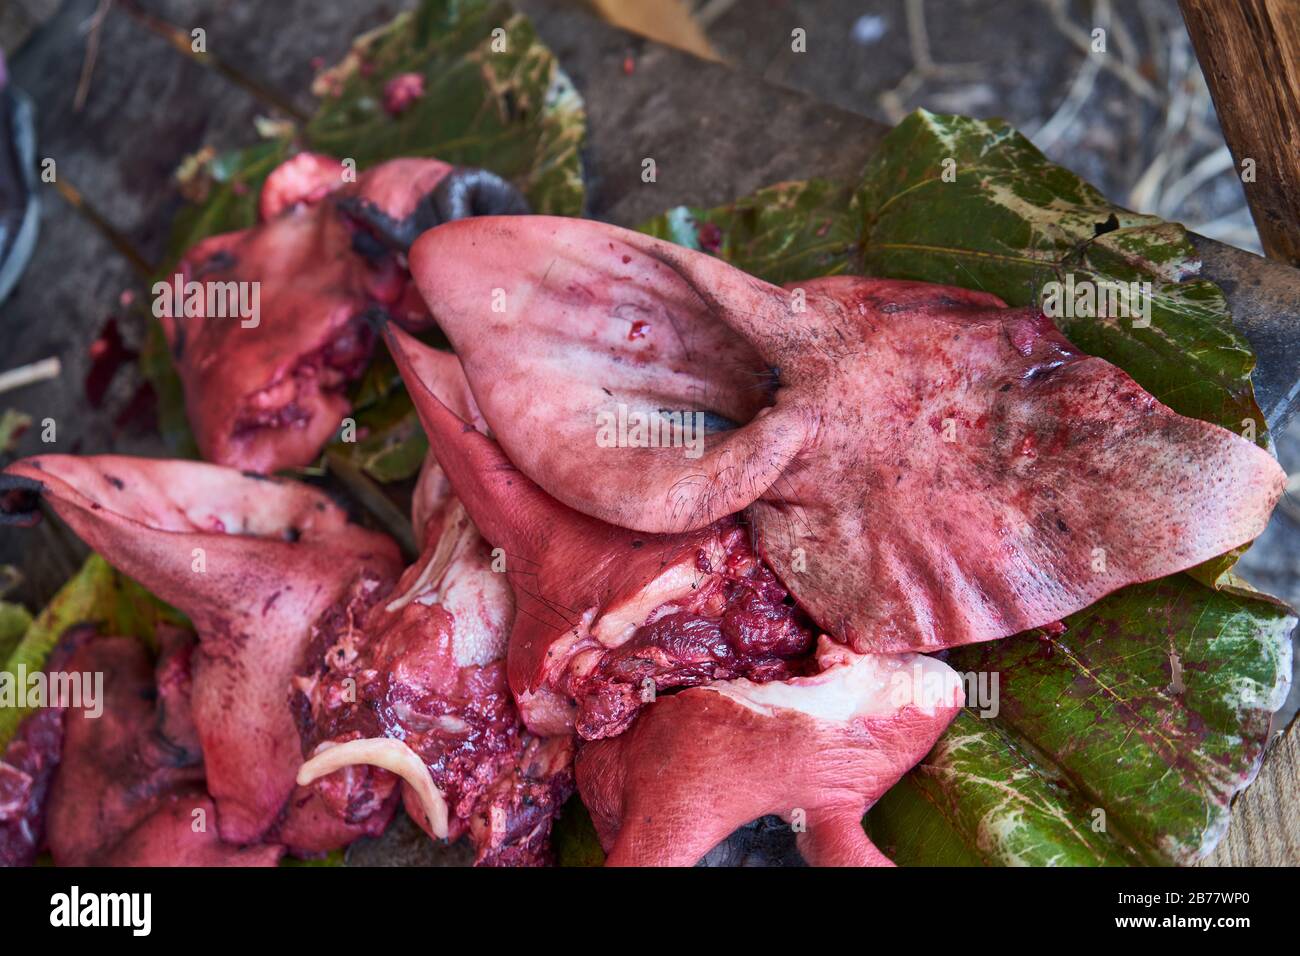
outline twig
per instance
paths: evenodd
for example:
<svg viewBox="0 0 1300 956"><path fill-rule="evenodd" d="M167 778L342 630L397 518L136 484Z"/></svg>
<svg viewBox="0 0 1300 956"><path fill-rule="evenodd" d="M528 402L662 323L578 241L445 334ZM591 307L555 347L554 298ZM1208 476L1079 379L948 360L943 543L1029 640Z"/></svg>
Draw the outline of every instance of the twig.
<svg viewBox="0 0 1300 956"><path fill-rule="evenodd" d="M248 91L255 98L284 113L300 123L306 123L309 117L278 93L209 52L199 52L194 50L190 32L168 22L139 6L136 0L119 0L121 8L136 23L166 40L176 50L188 58L206 67L213 68L232 82Z"/></svg>
<svg viewBox="0 0 1300 956"><path fill-rule="evenodd" d="M1095 57L1089 56L1083 60L1066 96L1051 117L1034 133L1029 135L1040 150L1047 151L1072 124L1095 89L1095 83L1101 68Z"/></svg>
<svg viewBox="0 0 1300 956"><path fill-rule="evenodd" d="M1102 68L1112 73L1122 80L1133 92L1149 102L1158 104L1160 100L1158 93L1147 80L1118 58L1106 56L1100 58ZM1086 55L1092 56L1090 35L1071 21L1067 13L1063 0L1042 0L1049 10L1058 29L1073 45Z"/></svg>
<svg viewBox="0 0 1300 956"><path fill-rule="evenodd" d="M362 470L335 449L326 452L325 459L326 467L352 495L397 542L407 557L413 560L419 553L411 523L407 517Z"/></svg>
<svg viewBox="0 0 1300 956"><path fill-rule="evenodd" d="M734 6L735 0L708 0L695 12L695 18L702 28L707 28L726 13Z"/></svg>
<svg viewBox="0 0 1300 956"><path fill-rule="evenodd" d="M132 242L91 205L84 198L78 189L61 174L54 182L56 190L110 242L118 252L126 258L139 276L146 280L152 277L154 269L136 249Z"/></svg>
<svg viewBox="0 0 1300 956"><path fill-rule="evenodd" d="M97 9L88 22L89 28L86 51L74 100L74 112L80 112L84 106L90 87L90 83L98 53L101 29L114 0L100 0Z"/></svg>
<svg viewBox="0 0 1300 956"><path fill-rule="evenodd" d="M1226 170L1233 168L1234 162L1230 150L1224 145L1202 157L1190 170L1164 190L1158 209L1163 216L1172 216L1186 198L1202 184Z"/></svg>
<svg viewBox="0 0 1300 956"><path fill-rule="evenodd" d="M927 79L936 78L958 79L978 74L982 69L982 65L977 63L963 64L941 64L934 61L930 48L923 4L923 0L907 0L905 10L909 44L913 66L894 88L878 95L877 101L893 123L901 122L905 114L905 103Z"/></svg>
<svg viewBox="0 0 1300 956"><path fill-rule="evenodd" d="M61 363L57 357L51 357L1 373L0 374L0 394L24 387L28 385L58 377L61 372Z"/></svg>

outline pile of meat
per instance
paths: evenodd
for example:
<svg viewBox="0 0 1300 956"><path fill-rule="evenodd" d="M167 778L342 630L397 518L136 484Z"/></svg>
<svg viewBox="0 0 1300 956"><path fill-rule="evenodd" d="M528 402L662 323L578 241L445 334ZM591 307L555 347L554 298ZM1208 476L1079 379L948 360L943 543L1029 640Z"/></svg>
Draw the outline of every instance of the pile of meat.
<svg viewBox="0 0 1300 956"><path fill-rule="evenodd" d="M190 276L260 276L267 312L258 331L218 317L167 321L202 447L218 464L49 454L7 468L5 510L19 522L39 497L96 551L189 616L195 633L164 633L153 664L142 644L79 627L66 634L49 667L107 674L104 717L46 709L27 719L0 764L0 860L22 863L47 845L56 863L272 863L283 853L310 857L384 830L399 804L434 839L471 839L479 864L547 863L552 823L577 788L613 864L692 865L740 825L771 814L790 822L806 860L827 866L888 864L861 827L862 814L926 754L965 701L959 676L928 652L1049 625L1122 586L1180 571L1248 542L1263 529L1284 481L1268 453L1224 429L1174 414L1113 365L1078 352L1042 314L958 288L840 276L776 288L709 256L596 222L451 210L444 166L388 164L334 189L332 160L300 157L271 177L259 227L206 242L186 257ZM262 473L313 457L346 410L335 385L362 368L372 322L398 364L432 446L412 502L421 554L406 570L386 536L360 528L322 491ZM430 349L407 331L434 320L456 351Z"/></svg>

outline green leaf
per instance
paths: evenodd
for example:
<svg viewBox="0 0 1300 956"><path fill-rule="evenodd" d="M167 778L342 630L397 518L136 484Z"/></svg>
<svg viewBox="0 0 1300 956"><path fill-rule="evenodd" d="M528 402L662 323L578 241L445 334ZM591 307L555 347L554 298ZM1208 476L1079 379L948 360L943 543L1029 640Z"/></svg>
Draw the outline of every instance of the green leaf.
<svg viewBox="0 0 1300 956"><path fill-rule="evenodd" d="M512 181L526 196L534 213L580 216L585 199L580 152L586 125L583 101L526 18L491 0L426 0L416 9L357 39L343 61L317 78L325 92L318 109L302 130L286 130L251 148L220 154L207 150L186 163L183 173L186 191L202 200L181 210L172 228L166 264L157 278L168 278L182 252L206 237L255 225L260 187L269 173L299 147L355 160L359 170L396 157L432 156L454 164L484 167ZM375 480L389 482L413 475L424 453L423 436L408 400L394 398L386 407L371 410L368 445L344 449ZM197 447L188 428L181 385L160 327L153 321L141 358L141 368L157 393L160 430L174 455L197 458ZM413 72L424 76L425 92L403 114L394 117L383 109L383 88L393 76Z"/></svg>
<svg viewBox="0 0 1300 956"><path fill-rule="evenodd" d="M318 858L304 859L286 855L280 859L279 866L289 868L304 868L341 867L346 865L344 849L335 849Z"/></svg>
<svg viewBox="0 0 1300 956"><path fill-rule="evenodd" d="M330 446L332 450L338 450L348 459L376 480L384 483L400 481L412 477L419 471L428 449L427 440L413 405L405 391L394 391L389 397L353 416L356 420L358 440L354 442L337 441Z"/></svg>
<svg viewBox="0 0 1300 956"><path fill-rule="evenodd" d="M909 117L888 135L867 168L854 200L861 219L864 273L946 283L992 292L1013 305L1039 304L1045 281L1149 282L1153 285L1149 328L1134 328L1132 319L1103 316L1054 316L1064 332L1079 348L1119 365L1151 393L1178 412L1241 432L1245 420L1253 421L1256 441L1268 448L1266 428L1249 380L1255 357L1243 335L1233 326L1224 295L1211 281L1193 278L1201 267L1184 227L1116 207L1075 174L1048 161L1028 140L1003 123L919 112ZM955 162L948 182L942 177L946 160Z"/></svg>
<svg viewBox="0 0 1300 956"><path fill-rule="evenodd" d="M562 867L601 867L606 858L588 811L576 794L565 805L554 825L552 833L552 842L557 864Z"/></svg>
<svg viewBox="0 0 1300 956"><path fill-rule="evenodd" d="M288 139L278 138L246 148L198 160L195 169L187 174L193 179L205 181L203 185L195 187L207 195L202 203L183 206L177 215L170 233L167 260L174 264L188 248L206 237L247 228L257 223L260 189L268 175L291 154L291 144Z"/></svg>
<svg viewBox="0 0 1300 956"><path fill-rule="evenodd" d="M639 227L644 232L693 249L710 251L749 272L776 283L856 271L857 223L850 210L851 191L845 186L825 179L776 184L717 209L705 210L677 207Z"/></svg>
<svg viewBox="0 0 1300 956"><path fill-rule="evenodd" d="M353 391L355 440L343 440L342 432L328 447L326 455L340 455L378 481L385 483L401 481L414 476L421 466L428 449L427 440L417 414L391 358L386 353L376 357Z"/></svg>
<svg viewBox="0 0 1300 956"><path fill-rule="evenodd" d="M416 12L399 16L389 27L364 37L336 80L341 86L336 97L327 94L317 115L308 123L304 134L311 148L333 155L355 158L360 168L398 156L432 156L454 164L486 167L517 184L536 213L579 216L584 196L579 153L586 125L582 101L548 49L538 39L530 22L504 4L475 0L426 0ZM395 118L383 109L383 87L392 76L413 72L424 77L425 94Z"/></svg>
<svg viewBox="0 0 1300 956"><path fill-rule="evenodd" d="M1282 704L1288 676L1294 613L1273 599L1238 588L1228 572L1236 552L1180 575L1121 590L1067 619L1064 634L1032 633L949 651L948 660L960 672L998 678L1000 712L986 719L969 709L956 720L930 755L879 802L865 820L874 840L901 863L950 865L1186 863L1209 851L1227 824L1231 799L1257 772L1272 713ZM1037 303L1046 281L1151 282L1151 327L1135 329L1131 320L1084 314L1057 320L1078 346L1121 367L1174 410L1240 431L1253 421L1255 439L1266 448L1269 440L1249 380L1255 356L1234 326L1221 290L1196 276L1200 265L1182 227L1115 207L1073 173L1050 162L1006 124L918 112L894 129L853 187L822 181L779 184L714 210L676 208L643 226L643 231L720 256L745 271L777 284L844 272L947 283L992 292L1013 305Z"/></svg>
<svg viewBox="0 0 1300 956"><path fill-rule="evenodd" d="M1064 634L1033 633L950 651L947 662L964 675L984 675L987 688L998 677L997 714L984 718L970 707L955 721L928 757L868 815L868 831L899 863L1112 864L1128 862L1190 863L1209 851L1228 827L1231 799L1254 779L1267 741L1272 714L1283 704L1289 680L1294 614L1278 601L1233 588L1213 590L1183 574L1125 589L1066 619Z"/></svg>
<svg viewBox="0 0 1300 956"><path fill-rule="evenodd" d="M32 620L31 614L21 605L6 601L0 601L0 660L7 660L20 641L30 625Z"/></svg>
<svg viewBox="0 0 1300 956"><path fill-rule="evenodd" d="M0 452L5 453L13 452L19 438L30 426L32 422L31 416L23 412L13 409L6 409L0 417Z"/></svg>
<svg viewBox="0 0 1300 956"><path fill-rule="evenodd" d="M177 611L154 597L137 583L116 571L100 556L92 554L78 572L60 590L26 630L21 640L8 656L4 670L17 678L20 666L28 675L40 671L59 638L68 627L85 622L99 623L102 633L137 637L156 647L155 630L160 622L187 627L187 619ZM1 752L30 708L0 707L0 750Z"/></svg>

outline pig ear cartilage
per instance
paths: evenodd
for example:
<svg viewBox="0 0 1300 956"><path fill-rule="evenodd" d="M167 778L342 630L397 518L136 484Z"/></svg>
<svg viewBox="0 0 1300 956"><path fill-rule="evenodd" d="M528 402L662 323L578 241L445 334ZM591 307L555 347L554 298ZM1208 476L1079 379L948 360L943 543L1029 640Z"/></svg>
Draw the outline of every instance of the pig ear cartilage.
<svg viewBox="0 0 1300 956"><path fill-rule="evenodd" d="M0 526L30 527L39 523L41 516L39 504L40 497L44 490L44 485L38 481L22 476L0 474Z"/></svg>
<svg viewBox="0 0 1300 956"><path fill-rule="evenodd" d="M496 215L528 215L530 210L522 194L511 184L497 175L486 170L474 168L458 168L442 180L433 191L432 198L440 223L477 216Z"/></svg>

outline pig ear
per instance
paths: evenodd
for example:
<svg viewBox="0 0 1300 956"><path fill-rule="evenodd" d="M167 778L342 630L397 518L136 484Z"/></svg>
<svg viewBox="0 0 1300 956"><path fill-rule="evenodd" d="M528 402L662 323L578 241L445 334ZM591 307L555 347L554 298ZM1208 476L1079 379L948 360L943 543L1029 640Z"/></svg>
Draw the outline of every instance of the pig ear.
<svg viewBox="0 0 1300 956"><path fill-rule="evenodd" d="M127 574L198 621L240 616L261 610L271 597L297 581L306 593L315 592L322 577L338 575L321 565L338 564L339 548L359 556L370 550L387 560L392 546L382 538L348 523L346 515L323 494L302 485L249 475L206 463L107 456L80 457L55 455L26 458L10 466L4 474L39 484L41 496L87 544Z"/></svg>
<svg viewBox="0 0 1300 956"><path fill-rule="evenodd" d="M521 475L496 442L485 434L486 428L456 356L426 346L390 322L382 333L409 391L431 446L430 450L484 538L511 553L525 554L534 559L556 525L563 523L565 509L525 476Z"/></svg>
<svg viewBox="0 0 1300 956"><path fill-rule="evenodd" d="M734 329L786 320L788 295L713 258L625 230L588 221L547 217L482 217L442 225L424 234L412 248L409 263L422 295L458 353L482 414L511 461L555 498L585 513L640 532L673 532L697 528L743 508L769 488L804 445L807 427L796 406L784 399L773 403L779 371Z"/></svg>

